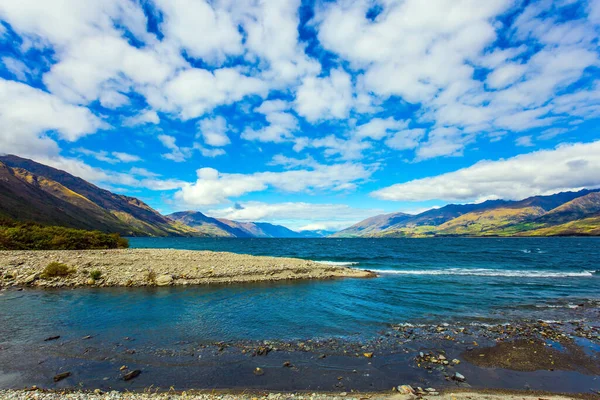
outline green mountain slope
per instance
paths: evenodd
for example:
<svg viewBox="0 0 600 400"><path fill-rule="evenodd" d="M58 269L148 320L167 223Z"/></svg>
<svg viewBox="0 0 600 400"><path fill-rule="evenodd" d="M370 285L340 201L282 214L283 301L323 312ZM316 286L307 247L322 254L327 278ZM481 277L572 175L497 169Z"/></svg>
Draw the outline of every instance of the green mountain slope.
<svg viewBox="0 0 600 400"><path fill-rule="evenodd" d="M417 215L408 216L402 213L381 215L367 219L337 233L335 237L420 237L443 236L490 236L591 235L598 234L597 224L600 216L600 192L596 190L582 190L577 192L564 192L546 196L535 196L518 201L493 200L478 204L452 205L426 211ZM390 216L402 215L401 219L390 225Z"/></svg>
<svg viewBox="0 0 600 400"><path fill-rule="evenodd" d="M141 201L135 198L112 193L65 172L33 161L10 155L0 157L0 213L16 220L27 221L84 229L94 229L106 232L114 232L130 236L144 236L193 235L198 234L193 229L163 216Z"/></svg>

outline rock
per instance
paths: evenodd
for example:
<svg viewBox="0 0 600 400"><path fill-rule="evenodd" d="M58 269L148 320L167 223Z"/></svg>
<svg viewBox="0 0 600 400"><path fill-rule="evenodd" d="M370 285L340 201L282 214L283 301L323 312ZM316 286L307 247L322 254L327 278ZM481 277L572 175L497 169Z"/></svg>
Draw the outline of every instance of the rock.
<svg viewBox="0 0 600 400"><path fill-rule="evenodd" d="M69 372L65 372L58 374L54 376L53 380L55 381L53 382L58 382L70 376L72 374Z"/></svg>
<svg viewBox="0 0 600 400"><path fill-rule="evenodd" d="M141 374L141 370L134 370L124 375L123 378L124 381L128 381L135 378Z"/></svg>
<svg viewBox="0 0 600 400"><path fill-rule="evenodd" d="M372 358L374 353L372 352L366 352L365 354L364 352L364 357L368 358Z"/></svg>
<svg viewBox="0 0 600 400"><path fill-rule="evenodd" d="M460 382L464 382L466 379L463 375L457 372L456 371L452 378L453 379L456 381Z"/></svg>
<svg viewBox="0 0 600 400"><path fill-rule="evenodd" d="M56 336L52 336L45 339L43 340L46 341L51 341L59 339L61 337L58 335Z"/></svg>
<svg viewBox="0 0 600 400"><path fill-rule="evenodd" d="M456 359L454 359L453 358L452 363L457 365L460 364L460 360Z"/></svg>
<svg viewBox="0 0 600 400"><path fill-rule="evenodd" d="M124 365L120 367L120 371L123 371L129 368L125 365Z"/></svg>
<svg viewBox="0 0 600 400"><path fill-rule="evenodd" d="M263 374L265 373L263 369L259 367L256 367L254 371L254 375L259 376L265 375Z"/></svg>
<svg viewBox="0 0 600 400"><path fill-rule="evenodd" d="M102 395L104 393L99 389L95 389L94 392L94 394L98 395Z"/></svg>
<svg viewBox="0 0 600 400"><path fill-rule="evenodd" d="M425 392L433 393L431 392L436 392L437 390L433 388L427 388L426 387Z"/></svg>
<svg viewBox="0 0 600 400"><path fill-rule="evenodd" d="M31 275L30 275L25 278L23 282L26 284L30 284L34 282L40 276L36 273Z"/></svg>
<svg viewBox="0 0 600 400"><path fill-rule="evenodd" d="M156 285L161 286L165 286L170 285L173 281L173 277L170 275L160 275L160 276L156 278Z"/></svg>
<svg viewBox="0 0 600 400"><path fill-rule="evenodd" d="M291 368L292 366L292 365L290 361L286 361L283 363L283 367L286 367Z"/></svg>
<svg viewBox="0 0 600 400"><path fill-rule="evenodd" d="M90 339L93 337L90 335L86 335L88 336L85 336L81 339L86 340Z"/></svg>
<svg viewBox="0 0 600 400"><path fill-rule="evenodd" d="M446 360L446 357L445 356L440 354L439 356L438 354L438 359L444 361L442 360Z"/></svg>
<svg viewBox="0 0 600 400"><path fill-rule="evenodd" d="M398 392L406 395L415 394L415 390L409 385L402 385L397 387Z"/></svg>
<svg viewBox="0 0 600 400"><path fill-rule="evenodd" d="M86 284L89 285L93 285L97 282L94 279L90 278L88 280L87 278Z"/></svg>

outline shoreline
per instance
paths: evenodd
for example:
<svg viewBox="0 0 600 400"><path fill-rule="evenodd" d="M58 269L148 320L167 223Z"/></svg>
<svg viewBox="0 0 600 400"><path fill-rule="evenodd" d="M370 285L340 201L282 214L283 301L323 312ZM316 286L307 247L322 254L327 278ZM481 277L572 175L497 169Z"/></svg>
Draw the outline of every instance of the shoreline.
<svg viewBox="0 0 600 400"><path fill-rule="evenodd" d="M376 277L374 272L294 258L244 255L235 253L168 249L115 249L113 250L46 250L0 251L0 288L29 286L43 288L78 287L106 287L181 286L298 280L319 280L341 278L367 278ZM68 275L49 277L44 275L44 270L48 264L56 261L69 267Z"/></svg>
<svg viewBox="0 0 600 400"><path fill-rule="evenodd" d="M261 398L277 400L289 399L304 400L412 400L417 398L447 400L538 400L543 399L547 400L596 399L596 395L584 394L550 393L542 391L477 390L447 390L437 394L417 396L412 394L404 394L396 392L385 393L379 392L276 392L254 391L215 391L199 390L183 391L155 392L150 389L146 393L89 391L63 391L31 389L23 390L0 390L0 399L21 400L35 399L40 400L74 399L81 400L147 400L152 399L169 400L256 400Z"/></svg>

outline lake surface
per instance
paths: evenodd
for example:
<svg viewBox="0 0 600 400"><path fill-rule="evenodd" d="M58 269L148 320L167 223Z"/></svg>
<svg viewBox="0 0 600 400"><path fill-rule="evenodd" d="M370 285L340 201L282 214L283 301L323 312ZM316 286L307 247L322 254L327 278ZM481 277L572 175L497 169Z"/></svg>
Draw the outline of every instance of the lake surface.
<svg viewBox="0 0 600 400"><path fill-rule="evenodd" d="M600 276L592 273L600 268L600 238L440 239L216 239L194 238L131 238L132 248L166 248L221 251L272 256L288 256L378 271L378 278L191 287L66 289L54 290L25 289L0 291L0 387L51 386L53 374L67 369L75 375L53 387L69 387L83 381L84 387L141 389L151 385L182 388L247 387L288 390L335 390L339 375L347 374L355 389L384 390L396 384L429 379L428 373L410 366L418 345L371 362L349 357L328 357L326 362L311 353L293 353L292 362L304 365L302 381L280 368L288 353L277 353L266 358L215 351L214 342L279 340L286 341L338 338L359 344L378 339L394 325L467 324L492 324L523 320L585 320L597 325L600 296ZM583 385L598 386L593 377L565 371L559 386L552 372L516 373L507 370L500 381L495 370L478 369L465 365L460 371L469 373L480 386L522 388L534 381L537 389L576 391ZM118 368L123 364L142 369L145 373L133 383L123 382ZM251 373L254 367L270 368L266 378L258 379ZM44 342L46 337L61 335L58 341ZM431 384L444 385L442 377Z"/></svg>

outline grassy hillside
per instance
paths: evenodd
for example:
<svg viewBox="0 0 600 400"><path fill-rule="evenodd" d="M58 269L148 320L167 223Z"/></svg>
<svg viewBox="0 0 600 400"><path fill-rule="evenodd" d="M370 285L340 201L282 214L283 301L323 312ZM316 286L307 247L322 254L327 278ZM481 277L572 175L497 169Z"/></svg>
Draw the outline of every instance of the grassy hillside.
<svg viewBox="0 0 600 400"><path fill-rule="evenodd" d="M128 236L193 236L199 234L194 229L165 217L138 199L109 192L70 174L29 160L10 155L0 157L0 213L18 221L34 221L44 224L107 232L115 232Z"/></svg>
<svg viewBox="0 0 600 400"><path fill-rule="evenodd" d="M337 233L335 237L422 237L445 236L523 236L584 235L599 235L600 209L600 190L582 190L577 192L565 192L547 196L535 196L518 201L493 200L478 204L450 205L426 211L417 215L410 215L399 213L382 215L369 218ZM394 215L402 215L401 219L390 223Z"/></svg>
<svg viewBox="0 0 600 400"><path fill-rule="evenodd" d="M22 223L14 221L4 217L0 217L0 250L73 250L127 248L129 246L128 241L116 233L108 234L97 231L90 231L54 226L48 226L32 223Z"/></svg>

